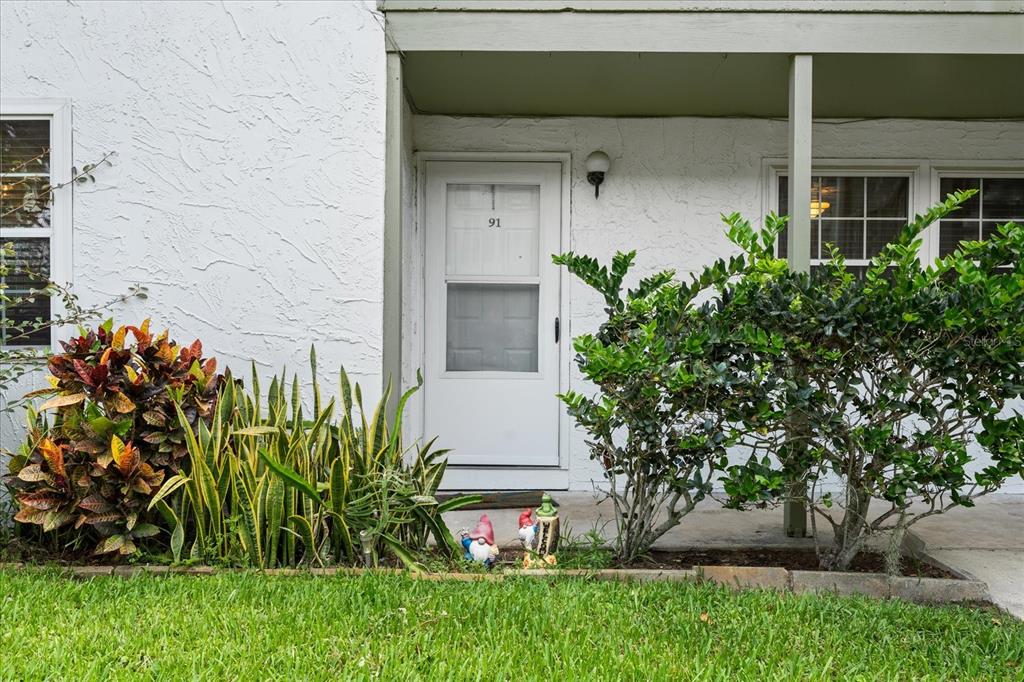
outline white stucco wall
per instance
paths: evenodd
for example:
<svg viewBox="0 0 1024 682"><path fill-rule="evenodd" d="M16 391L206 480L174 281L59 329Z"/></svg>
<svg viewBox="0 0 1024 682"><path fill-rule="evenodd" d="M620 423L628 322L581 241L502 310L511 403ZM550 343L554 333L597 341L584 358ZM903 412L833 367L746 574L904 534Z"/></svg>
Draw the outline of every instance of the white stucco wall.
<svg viewBox="0 0 1024 682"><path fill-rule="evenodd" d="M114 311L119 320L136 321L147 316L185 342L199 336L210 354L243 372L251 358L262 373L306 367L309 344L316 341L322 374L331 374L343 363L372 398L381 384L385 62L383 32L372 2L78 3L7 0L0 4L0 94L4 97L62 97L73 103L74 163L80 166L115 150L115 166L97 171L97 183L75 187L72 255L75 289L86 303L105 301L136 281L149 287L149 300L132 302ZM682 275L732 251L719 225L719 212L737 210L754 219L765 209L763 159L786 155L786 122L748 119L458 118L408 115L411 125L402 130L406 246L417 244L413 151L555 151L572 153L571 243L565 246L607 260L617 250L638 249L637 275L672 266ZM1024 160L1024 122L879 121L815 125L816 157ZM422 349L418 283L423 279L419 252L405 250L403 383L412 384ZM572 334L592 329L601 321L601 301L569 277ZM580 433L573 434L569 451L570 487L587 490L600 471L591 464ZM584 160L596 148L612 156L612 169L597 201L585 179ZM0 418L2 445L14 448L15 430ZM407 425L417 423L418 404L412 404Z"/></svg>
<svg viewBox="0 0 1024 682"><path fill-rule="evenodd" d="M571 243L566 247L608 261L617 250L638 250L635 279L658 269L675 268L681 276L733 251L722 230L719 214L737 211L754 220L770 205L764 195L764 159L786 156L787 127L784 121L744 119L674 118L647 119L555 118L548 119L417 116L414 121L414 146L420 151L488 151L492 152L567 151L572 153L571 209ZM1024 122L943 122L906 120L814 124L814 158L855 159L1006 160L1024 163ZM601 299L575 279L567 276L571 302L571 331L574 335L596 329L603 316ZM569 477L571 488L589 490L601 471L591 462L581 433L575 431L570 438ZM586 180L584 162L589 153L600 148L611 156L612 166L597 200ZM415 299L406 306L406 315L414 319L421 315ZM1024 492L1024 484L1017 478L1006 488ZM580 377L573 371L571 382L579 389Z"/></svg>
<svg viewBox="0 0 1024 682"><path fill-rule="evenodd" d="M372 401L380 391L382 359L382 247L384 191L385 55L382 26L373 2L50 2L0 2L0 93L4 98L69 97L73 108L74 162L79 167L115 150L115 166L97 171L95 184L75 188L73 232L74 287L85 303L106 301L137 281L150 289L148 301L134 301L113 312L126 323L148 317L183 342L201 338L207 353L247 375L250 358L264 375L287 367L307 371L309 346L316 341L321 373L329 389L342 363Z"/></svg>

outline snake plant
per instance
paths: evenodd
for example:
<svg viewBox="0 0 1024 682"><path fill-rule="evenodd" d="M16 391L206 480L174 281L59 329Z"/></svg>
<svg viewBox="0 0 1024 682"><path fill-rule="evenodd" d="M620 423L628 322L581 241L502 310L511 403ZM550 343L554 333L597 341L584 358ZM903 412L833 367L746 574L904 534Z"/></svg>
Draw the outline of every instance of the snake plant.
<svg viewBox="0 0 1024 682"><path fill-rule="evenodd" d="M445 451L434 449L434 440L405 449L401 437L401 417L407 400L422 384L421 380L401 396L394 420L387 419L388 389L371 411L364 409L361 390L341 369L337 396L324 403L316 371L315 351L311 350L312 410L308 416L302 403L298 376L293 377L289 392L285 374L273 378L264 397L254 367L250 390L228 375L210 426L201 421L194 431L183 413L180 417L189 454L187 469L167 481L153 501L172 530L171 550L178 561L187 547L191 557L243 563L262 568L299 565L356 564L367 550L373 558L388 552L410 567L419 568L414 555L425 548L431 534L440 552L455 553L460 548L442 519L442 514L480 500L478 496L464 496L438 503L435 494L446 466Z"/></svg>

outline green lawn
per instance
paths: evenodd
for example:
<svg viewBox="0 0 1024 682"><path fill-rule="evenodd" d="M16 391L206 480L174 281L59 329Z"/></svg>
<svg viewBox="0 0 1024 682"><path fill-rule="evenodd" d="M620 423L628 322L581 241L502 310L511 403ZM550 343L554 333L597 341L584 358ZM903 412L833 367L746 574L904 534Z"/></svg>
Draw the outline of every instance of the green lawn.
<svg viewBox="0 0 1024 682"><path fill-rule="evenodd" d="M595 679L1020 679L1024 672L1024 625L996 612L947 607L933 608L863 599L802 597L762 592L733 593L721 588L670 583L618 584L567 578L548 580L518 578L496 583L426 582L397 575L327 578L236 575L112 578L75 581L51 572L0 572L0 680L213 679L220 680L395 679L564 680Z"/></svg>

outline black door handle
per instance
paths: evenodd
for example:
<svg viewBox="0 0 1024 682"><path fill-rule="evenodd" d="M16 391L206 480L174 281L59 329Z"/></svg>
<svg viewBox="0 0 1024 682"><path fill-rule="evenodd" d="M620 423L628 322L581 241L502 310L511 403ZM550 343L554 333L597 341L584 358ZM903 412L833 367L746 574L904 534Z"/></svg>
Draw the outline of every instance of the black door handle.
<svg viewBox="0 0 1024 682"><path fill-rule="evenodd" d="M554 329L555 341L557 344L560 340L560 318L556 316L554 323Z"/></svg>

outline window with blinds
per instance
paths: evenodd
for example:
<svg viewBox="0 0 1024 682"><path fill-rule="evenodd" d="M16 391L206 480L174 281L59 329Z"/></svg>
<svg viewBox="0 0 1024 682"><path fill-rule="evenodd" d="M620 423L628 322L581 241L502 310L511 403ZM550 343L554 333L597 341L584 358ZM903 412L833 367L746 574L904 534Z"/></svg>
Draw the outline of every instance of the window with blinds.
<svg viewBox="0 0 1024 682"><path fill-rule="evenodd" d="M4 245L0 267L0 280L5 298L0 306L0 344L7 346L46 346L50 344L50 329L37 329L33 321L50 319L50 298L45 295L32 295L50 279L52 226L51 175L51 118L0 117L0 244Z"/></svg>

